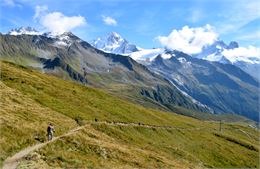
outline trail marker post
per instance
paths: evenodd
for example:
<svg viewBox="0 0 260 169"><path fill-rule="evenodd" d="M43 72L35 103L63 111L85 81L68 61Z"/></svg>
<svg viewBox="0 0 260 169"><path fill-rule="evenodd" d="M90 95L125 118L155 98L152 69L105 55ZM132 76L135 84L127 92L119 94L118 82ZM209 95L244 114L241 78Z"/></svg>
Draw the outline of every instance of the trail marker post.
<svg viewBox="0 0 260 169"><path fill-rule="evenodd" d="M219 130L221 133L222 129L222 120L220 120L219 126Z"/></svg>

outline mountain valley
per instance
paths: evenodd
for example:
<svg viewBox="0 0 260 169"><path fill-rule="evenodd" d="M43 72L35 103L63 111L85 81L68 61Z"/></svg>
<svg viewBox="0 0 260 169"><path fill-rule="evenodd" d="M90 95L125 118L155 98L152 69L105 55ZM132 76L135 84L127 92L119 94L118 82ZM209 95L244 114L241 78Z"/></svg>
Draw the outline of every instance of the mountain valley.
<svg viewBox="0 0 260 169"><path fill-rule="evenodd" d="M8 34L0 34L1 96L1 115L0 166L4 168L138 168L259 168L259 81L255 78L227 60L217 61L210 61L203 56L189 55L180 51L164 48L144 49L128 42L117 33L113 32L104 38L98 38L97 42L89 43L70 32L55 34L48 32L43 33L31 28L12 29ZM49 122L55 125L54 140L47 141L45 129ZM237 44L232 42L224 48L236 48Z"/></svg>

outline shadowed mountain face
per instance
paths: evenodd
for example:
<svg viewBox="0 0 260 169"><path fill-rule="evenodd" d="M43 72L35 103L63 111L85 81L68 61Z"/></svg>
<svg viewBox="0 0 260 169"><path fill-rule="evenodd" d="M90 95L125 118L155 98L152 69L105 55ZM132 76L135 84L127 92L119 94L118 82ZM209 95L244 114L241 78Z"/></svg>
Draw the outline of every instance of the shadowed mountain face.
<svg viewBox="0 0 260 169"><path fill-rule="evenodd" d="M151 70L163 76L168 79L179 88L197 100L213 109L215 113L226 113L239 114L255 120L259 120L259 110L258 105L259 95L259 82L243 71L235 66L228 64L223 64L215 62L211 62L194 58L184 53L176 51L172 51L167 52L173 56L169 59L163 59L159 56L148 66Z"/></svg>
<svg viewBox="0 0 260 169"><path fill-rule="evenodd" d="M53 36L48 34L38 35L20 35L16 36L0 34L0 56L1 60L5 60L36 69L48 74L52 74L63 79L72 79L82 83L105 88L109 91L124 97L126 97L139 103L166 110L173 110L177 106L181 106L190 109L208 112L210 110L206 107L196 103L191 99L187 97L183 94L167 80L160 76L151 72L144 66L139 64L129 57L104 52L94 48L86 42L80 39L71 33L69 32L60 35Z"/></svg>

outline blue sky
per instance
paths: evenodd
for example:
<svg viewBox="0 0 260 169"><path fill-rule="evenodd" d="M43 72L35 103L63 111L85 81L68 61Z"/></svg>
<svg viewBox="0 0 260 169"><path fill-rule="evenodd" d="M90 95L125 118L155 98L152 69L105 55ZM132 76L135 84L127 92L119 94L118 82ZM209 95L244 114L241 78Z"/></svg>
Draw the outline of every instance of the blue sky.
<svg viewBox="0 0 260 169"><path fill-rule="evenodd" d="M54 0L0 0L1 13L0 17L1 21L0 28L0 32L5 33L11 29L23 26L30 26L42 31L51 27L52 23L48 23L48 20L44 22L42 16L35 17L37 7L43 9L41 15L46 16L55 13L59 15L55 18L63 18L66 23L66 18L73 17L78 21L69 20L69 25L63 25L84 40L89 41L113 31L117 32L132 43L144 48L160 47L161 45L156 37L161 36L168 36L174 30L180 30L185 26L192 28L196 28L203 27L208 24L210 25L219 38L228 43L233 40L238 41L241 46L247 46L252 45L260 48L260 0Z"/></svg>

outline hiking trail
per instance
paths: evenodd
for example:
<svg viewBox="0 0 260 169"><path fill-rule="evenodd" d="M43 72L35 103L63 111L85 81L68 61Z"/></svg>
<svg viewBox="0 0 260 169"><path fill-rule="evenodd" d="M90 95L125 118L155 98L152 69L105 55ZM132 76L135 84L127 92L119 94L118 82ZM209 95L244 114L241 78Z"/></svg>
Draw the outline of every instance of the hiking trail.
<svg viewBox="0 0 260 169"><path fill-rule="evenodd" d="M94 124L103 124L113 126L130 126L135 127L154 128L168 129L189 130L199 130L203 128L192 128L188 129L186 128L182 128L170 126L163 126L151 125L140 123L134 123L116 122L108 122L104 121L102 122L90 122L85 124L85 125L78 127L75 128L62 135L55 137L50 141L49 141L42 143L37 144L32 146L27 147L24 149L18 152L12 156L7 158L3 163L3 169L16 169L19 164L22 160L22 159L28 155L32 152L41 148L48 144L53 142L63 137L69 136L69 135L73 134L89 125Z"/></svg>

